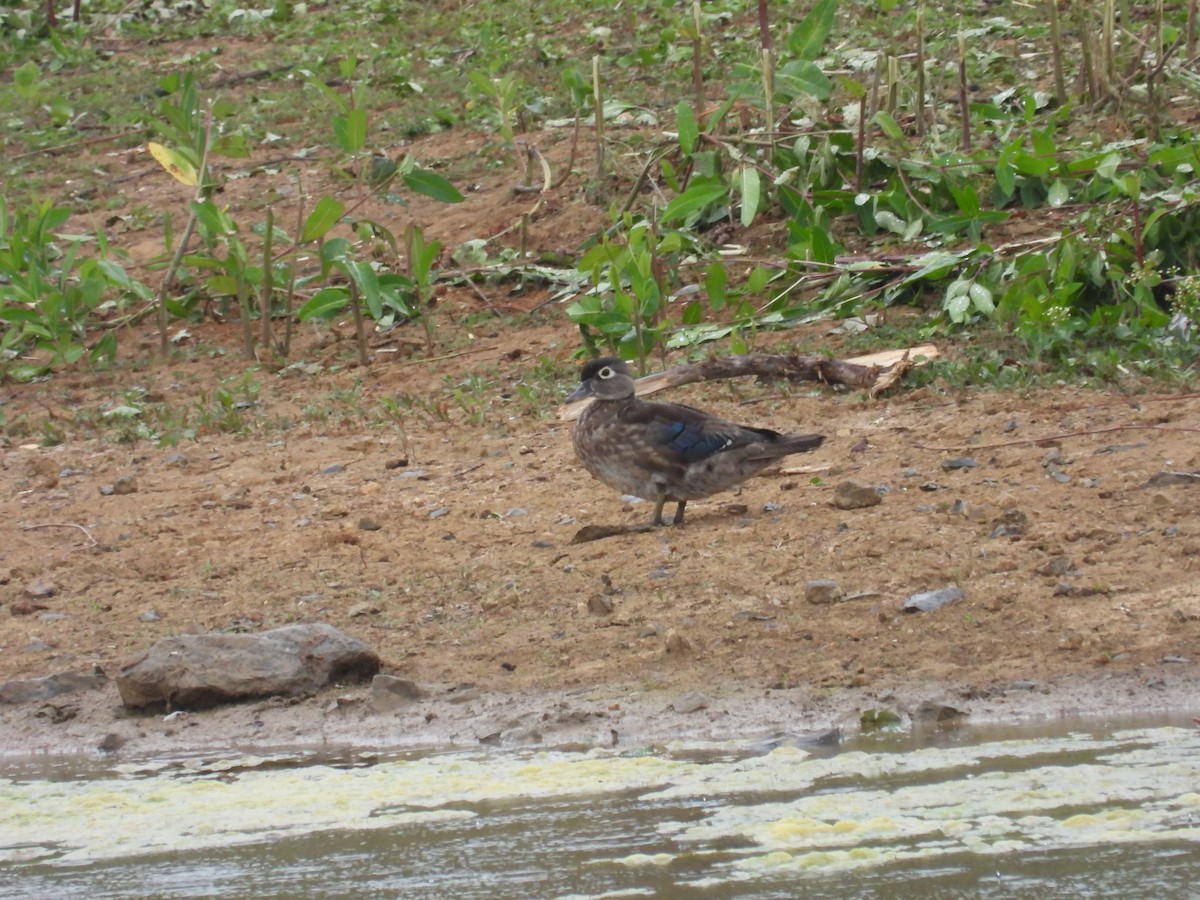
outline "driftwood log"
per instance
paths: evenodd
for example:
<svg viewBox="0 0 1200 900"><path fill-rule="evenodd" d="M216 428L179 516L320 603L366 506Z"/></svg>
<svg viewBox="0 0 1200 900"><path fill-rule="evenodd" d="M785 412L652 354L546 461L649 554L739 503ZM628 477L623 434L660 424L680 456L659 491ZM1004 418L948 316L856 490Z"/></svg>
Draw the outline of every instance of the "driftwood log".
<svg viewBox="0 0 1200 900"><path fill-rule="evenodd" d="M894 386L909 368L940 355L933 344L916 347L841 360L813 356L758 354L727 357L713 357L701 362L685 364L638 379L635 388L637 395L643 396L665 389L703 381L749 376L758 376L769 379L804 380L864 389L873 397ZM565 421L576 420L591 398L567 405L560 412L560 418Z"/></svg>

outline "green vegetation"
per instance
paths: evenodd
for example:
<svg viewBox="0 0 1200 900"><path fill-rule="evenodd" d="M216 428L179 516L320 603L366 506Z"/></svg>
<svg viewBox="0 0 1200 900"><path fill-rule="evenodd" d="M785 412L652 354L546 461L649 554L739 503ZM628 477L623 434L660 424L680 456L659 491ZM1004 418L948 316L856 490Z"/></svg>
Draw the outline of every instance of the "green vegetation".
<svg viewBox="0 0 1200 900"><path fill-rule="evenodd" d="M821 316L867 320L878 310L910 304L927 311L904 337L963 340L969 352L930 371L981 383L1010 383L1041 371L1107 379L1133 372L1186 379L1195 372L1200 202L1195 117L1196 4L1047 2L1040 22L1027 4L993 4L985 17L950 5L903 6L891 0L817 0L798 21L764 0L710 2L438 4L362 0L319 9L285 0L257 10L220 0L203 9L181 4L143 8L96 0L80 22L48 27L38 5L0 10L0 79L13 87L0 113L0 367L8 380L40 379L62 365L104 366L117 356L125 330L155 316L161 349L203 317L238 318L245 357L288 366L293 326L351 315L360 366L369 364L369 331L417 325L428 356L441 337L431 316L437 285L498 277L567 286L565 313L589 352L611 349L640 362L718 341L743 352L772 333ZM527 136L547 121L575 122L573 164L555 186L598 205L596 234L566 266L534 265L519 220L494 239L445 248L414 223L398 235L363 209L419 194L450 203L463 199L453 184L492 167L527 167L525 183L543 182ZM405 139L451 128L480 129L495 136L463 171L441 172L394 148ZM180 183L174 207L148 210L115 185L148 143L160 166L137 176ZM232 179L284 172L293 183L232 205L222 196ZM437 418L453 407L479 420L478 390L463 388L447 397L400 400ZM134 263L120 237L142 228L162 235L161 254ZM216 399L205 406L213 417L237 418Z"/></svg>

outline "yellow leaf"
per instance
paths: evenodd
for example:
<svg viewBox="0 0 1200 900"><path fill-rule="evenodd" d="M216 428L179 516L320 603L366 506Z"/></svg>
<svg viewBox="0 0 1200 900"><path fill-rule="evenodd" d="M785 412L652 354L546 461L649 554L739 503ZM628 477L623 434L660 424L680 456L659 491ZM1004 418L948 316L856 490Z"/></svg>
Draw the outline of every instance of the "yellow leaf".
<svg viewBox="0 0 1200 900"><path fill-rule="evenodd" d="M176 179L187 186L194 187L199 183L198 175L194 166L178 152L156 142L149 142L146 147L153 157Z"/></svg>

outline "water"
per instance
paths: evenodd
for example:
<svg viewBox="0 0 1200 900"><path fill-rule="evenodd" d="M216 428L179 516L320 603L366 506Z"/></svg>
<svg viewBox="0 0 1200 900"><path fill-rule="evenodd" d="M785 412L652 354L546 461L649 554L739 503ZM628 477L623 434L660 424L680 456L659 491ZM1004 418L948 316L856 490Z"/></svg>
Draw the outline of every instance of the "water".
<svg viewBox="0 0 1200 900"><path fill-rule="evenodd" d="M860 738L836 751L682 745L643 751L539 752L498 751L395 756L239 755L81 765L78 760L6 765L0 776L0 898L245 897L561 898L654 896L671 898L918 897L1200 897L1200 729L1183 722L1156 726L950 732L921 743L908 736Z"/></svg>

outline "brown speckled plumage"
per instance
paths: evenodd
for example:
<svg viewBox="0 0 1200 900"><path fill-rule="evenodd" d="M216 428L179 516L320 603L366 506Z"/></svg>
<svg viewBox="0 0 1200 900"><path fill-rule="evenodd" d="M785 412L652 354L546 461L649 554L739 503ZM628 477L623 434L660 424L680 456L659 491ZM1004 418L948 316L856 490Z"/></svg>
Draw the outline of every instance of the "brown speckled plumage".
<svg viewBox="0 0 1200 900"><path fill-rule="evenodd" d="M678 503L673 523L682 524L685 504L734 487L786 455L816 449L823 441L822 434L786 435L767 429L741 426L686 405L641 401L634 394L634 380L624 361L611 357L590 361L582 370L581 384L569 399L594 398L575 424L572 440L582 465L601 482L621 492L654 501L653 525L663 525L662 510L667 501Z"/></svg>

